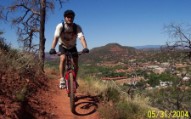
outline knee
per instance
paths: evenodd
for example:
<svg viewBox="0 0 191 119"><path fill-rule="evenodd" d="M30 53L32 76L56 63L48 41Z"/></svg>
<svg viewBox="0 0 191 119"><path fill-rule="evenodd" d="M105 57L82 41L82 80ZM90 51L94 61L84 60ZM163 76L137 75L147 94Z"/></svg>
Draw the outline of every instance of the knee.
<svg viewBox="0 0 191 119"><path fill-rule="evenodd" d="M65 61L65 55L61 55L60 58L60 63L64 63Z"/></svg>

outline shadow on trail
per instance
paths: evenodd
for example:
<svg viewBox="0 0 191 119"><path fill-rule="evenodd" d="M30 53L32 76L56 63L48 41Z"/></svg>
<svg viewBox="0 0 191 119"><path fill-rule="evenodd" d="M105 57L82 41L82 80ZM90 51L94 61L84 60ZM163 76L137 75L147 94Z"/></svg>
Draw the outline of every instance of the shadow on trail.
<svg viewBox="0 0 191 119"><path fill-rule="evenodd" d="M74 114L80 116L85 116L90 115L96 112L98 107L99 99L99 97L97 96L92 96L78 95L76 98L75 105L75 109Z"/></svg>

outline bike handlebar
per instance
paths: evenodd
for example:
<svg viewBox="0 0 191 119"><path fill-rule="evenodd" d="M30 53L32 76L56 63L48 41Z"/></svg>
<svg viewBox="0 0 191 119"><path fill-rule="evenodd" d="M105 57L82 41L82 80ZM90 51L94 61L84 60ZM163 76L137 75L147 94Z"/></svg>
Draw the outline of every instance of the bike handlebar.
<svg viewBox="0 0 191 119"><path fill-rule="evenodd" d="M78 55L78 56L83 54L87 54L81 51L79 52L74 52L72 53L67 51L65 54L66 55ZM59 56L61 55L61 52L59 52L55 53Z"/></svg>

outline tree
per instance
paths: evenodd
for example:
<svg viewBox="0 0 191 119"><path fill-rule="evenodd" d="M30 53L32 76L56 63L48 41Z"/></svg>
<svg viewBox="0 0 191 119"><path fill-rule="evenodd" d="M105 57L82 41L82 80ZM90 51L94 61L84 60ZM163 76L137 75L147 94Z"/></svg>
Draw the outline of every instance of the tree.
<svg viewBox="0 0 191 119"><path fill-rule="evenodd" d="M165 26L165 29L169 35L172 40L175 40L171 42L167 42L167 49L170 49L172 51L177 50L177 49L187 53L187 55L190 59L191 57L191 26L189 25L186 26L182 24L183 25L171 24L167 26Z"/></svg>
<svg viewBox="0 0 191 119"><path fill-rule="evenodd" d="M45 30L46 12L49 10L54 10L56 2L59 2L60 7L62 7L62 5L66 0L14 0L11 4L11 5L5 7L1 6L0 7L0 18L12 23L12 25L17 27L18 41L20 41L24 44L23 45L24 50L31 51L38 51L40 63L42 70L44 70L44 61L45 55L44 51L45 47L45 43L46 39L44 34ZM39 35L39 44L33 44L34 37Z"/></svg>
<svg viewBox="0 0 191 119"><path fill-rule="evenodd" d="M0 31L0 56L2 52L5 53L3 52L8 52L10 49L10 44L8 44L5 42L6 40L3 36L4 32Z"/></svg>
<svg viewBox="0 0 191 119"><path fill-rule="evenodd" d="M46 41L44 33L45 33L45 24L46 10L46 0L40 0L40 37L39 41L40 39L39 52L39 58L41 62L41 67L43 71L44 66L45 52L44 54L45 46L45 41Z"/></svg>

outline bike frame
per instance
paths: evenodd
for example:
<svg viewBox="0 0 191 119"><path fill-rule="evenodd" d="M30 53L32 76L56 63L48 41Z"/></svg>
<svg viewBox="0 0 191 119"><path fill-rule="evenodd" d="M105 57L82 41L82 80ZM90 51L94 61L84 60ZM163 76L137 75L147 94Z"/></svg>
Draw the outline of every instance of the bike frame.
<svg viewBox="0 0 191 119"><path fill-rule="evenodd" d="M74 55L79 55L82 53L74 53L68 52L64 55L66 55L66 66L65 64L66 68L65 66L66 70L65 74L66 86L66 90L68 94L68 95L70 98L70 102L71 112L73 112L74 114L75 110L75 99L76 99L75 95L77 87L76 76L77 75L75 71L73 56Z"/></svg>
<svg viewBox="0 0 191 119"><path fill-rule="evenodd" d="M69 52L67 52L66 55L66 69L65 74L66 86L66 90L68 94L70 93L69 86L69 79L70 81L69 76L72 72L73 77L73 81L74 79L73 84L74 92L72 93L76 93L76 78L77 74L75 72L74 62L73 58L73 54Z"/></svg>

